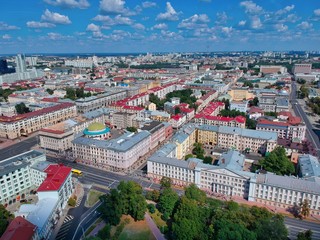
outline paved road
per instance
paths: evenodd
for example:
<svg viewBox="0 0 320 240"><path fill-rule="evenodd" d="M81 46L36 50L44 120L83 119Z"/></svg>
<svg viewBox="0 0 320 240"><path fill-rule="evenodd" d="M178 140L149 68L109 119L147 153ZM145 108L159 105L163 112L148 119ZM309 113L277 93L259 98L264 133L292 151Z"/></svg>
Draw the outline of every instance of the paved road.
<svg viewBox="0 0 320 240"><path fill-rule="evenodd" d="M16 155L29 151L30 149L38 143L38 139L36 135L35 137L33 137L23 140L20 142L13 145L0 150L0 161Z"/></svg>
<svg viewBox="0 0 320 240"><path fill-rule="evenodd" d="M318 223L305 221L303 220L295 219L286 217L285 219L285 223L289 231L289 236L287 236L291 239L296 239L298 233L302 231L305 231L311 229L313 233L312 239L320 239L320 224Z"/></svg>
<svg viewBox="0 0 320 240"><path fill-rule="evenodd" d="M313 127L308 118L306 114L302 108L297 100L296 91L297 91L296 84L293 82L291 86L292 86L292 88L290 96L292 107L296 115L302 118L306 125L307 129L306 134L306 138L309 139L314 146L318 154L318 157L320 157L320 143L319 138L313 130Z"/></svg>
<svg viewBox="0 0 320 240"><path fill-rule="evenodd" d="M148 213L145 214L145 218L146 220L148 225L156 239L157 240L166 240L165 238L159 229L156 225L153 220Z"/></svg>

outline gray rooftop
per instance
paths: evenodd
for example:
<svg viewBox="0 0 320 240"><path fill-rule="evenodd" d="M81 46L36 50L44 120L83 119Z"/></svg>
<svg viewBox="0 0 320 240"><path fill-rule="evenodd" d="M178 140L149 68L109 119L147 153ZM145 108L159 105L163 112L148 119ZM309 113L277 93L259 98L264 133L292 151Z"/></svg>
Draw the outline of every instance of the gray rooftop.
<svg viewBox="0 0 320 240"><path fill-rule="evenodd" d="M235 134L240 135L244 137L249 137L254 138L267 140L271 140L276 141L277 139L277 133L273 132L262 131L256 130L246 129L234 127L223 126L219 126L205 125L206 124L196 127L201 130L212 131L227 134Z"/></svg>
<svg viewBox="0 0 320 240"><path fill-rule="evenodd" d="M30 161L31 160L40 157L44 157L43 161L45 158L45 157L44 153L38 151L32 150L27 152L26 152L7 159L1 161L0 164L0 176L2 176L6 174L25 167L31 164Z"/></svg>
<svg viewBox="0 0 320 240"><path fill-rule="evenodd" d="M229 169L241 171L243 168L245 161L245 156L238 151L234 150L229 150L228 152L224 152L220 157L218 162L218 166Z"/></svg>
<svg viewBox="0 0 320 240"><path fill-rule="evenodd" d="M268 173L266 174L261 174L257 175L257 183L263 183L267 185L272 186L288 189L302 192L306 192L311 193L320 194L320 186L317 182L300 179L294 177L282 176L275 175L275 174Z"/></svg>
<svg viewBox="0 0 320 240"><path fill-rule="evenodd" d="M137 144L145 139L151 135L148 131L141 131L137 133L135 133L127 132L117 138L109 140L100 140L83 137L81 137L77 138L72 141L74 144L89 146L89 145L94 146L98 148L108 149L110 150L124 152L129 150Z"/></svg>
<svg viewBox="0 0 320 240"><path fill-rule="evenodd" d="M319 162L317 158L309 154L304 154L306 155L300 155L298 160L299 168L299 173L300 177L306 178L316 176L316 177L320 177L320 169Z"/></svg>

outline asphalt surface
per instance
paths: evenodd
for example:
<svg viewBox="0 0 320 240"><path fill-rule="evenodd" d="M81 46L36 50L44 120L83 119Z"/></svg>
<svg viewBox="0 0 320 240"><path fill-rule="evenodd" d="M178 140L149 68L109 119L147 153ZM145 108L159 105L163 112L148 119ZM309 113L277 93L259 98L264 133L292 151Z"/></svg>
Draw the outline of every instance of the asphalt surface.
<svg viewBox="0 0 320 240"><path fill-rule="evenodd" d="M29 151L31 148L37 144L38 144L38 138L37 136L26 139L23 139L22 137L22 141L17 143L13 145L0 150L0 161L16 155Z"/></svg>
<svg viewBox="0 0 320 240"><path fill-rule="evenodd" d="M306 114L302 108L297 100L297 93L296 95L297 88L295 82L292 82L291 88L292 86L292 88L290 96L292 107L296 115L302 118L306 125L306 137L314 146L317 152L318 157L320 157L320 143L319 138L315 132L313 131L313 127L308 118Z"/></svg>
<svg viewBox="0 0 320 240"><path fill-rule="evenodd" d="M296 219L286 217L284 220L286 226L287 226L289 233L288 237L291 239L296 239L298 233L302 231L305 231L311 229L313 233L312 238L313 239L320 239L320 224L315 222L312 222Z"/></svg>

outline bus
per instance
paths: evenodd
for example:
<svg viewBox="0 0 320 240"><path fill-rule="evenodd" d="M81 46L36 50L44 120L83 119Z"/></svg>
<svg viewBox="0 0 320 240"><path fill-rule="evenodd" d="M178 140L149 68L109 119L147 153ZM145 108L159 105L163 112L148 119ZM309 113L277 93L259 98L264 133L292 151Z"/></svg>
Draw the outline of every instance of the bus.
<svg viewBox="0 0 320 240"><path fill-rule="evenodd" d="M77 175L82 176L82 171L76 169L72 169L72 173Z"/></svg>

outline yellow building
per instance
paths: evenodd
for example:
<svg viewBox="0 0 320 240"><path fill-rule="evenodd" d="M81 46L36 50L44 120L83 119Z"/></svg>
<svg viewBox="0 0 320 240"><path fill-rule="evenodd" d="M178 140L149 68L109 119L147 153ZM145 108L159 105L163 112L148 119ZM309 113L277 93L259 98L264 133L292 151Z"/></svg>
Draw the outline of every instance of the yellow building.
<svg viewBox="0 0 320 240"><path fill-rule="evenodd" d="M251 91L250 93L248 88L235 88L230 90L229 89L228 93L233 101L242 101L243 99L247 99L246 100L254 98L254 95Z"/></svg>
<svg viewBox="0 0 320 240"><path fill-rule="evenodd" d="M210 130L198 129L197 136L197 142L202 144L204 145L208 144L209 145L217 145L217 132L211 131Z"/></svg>

